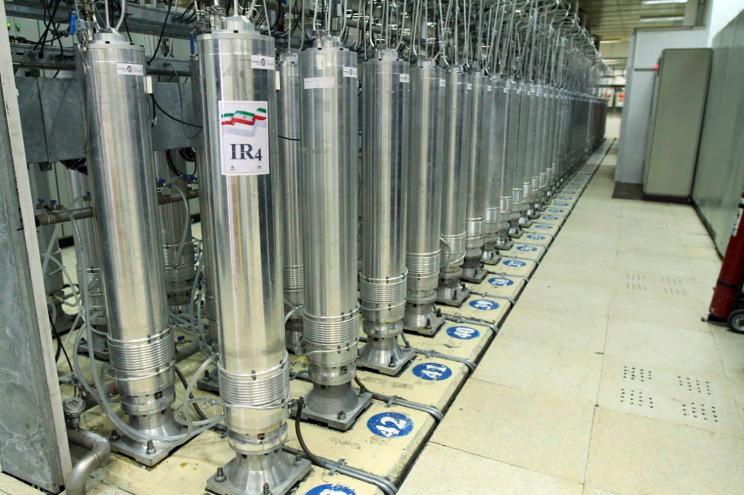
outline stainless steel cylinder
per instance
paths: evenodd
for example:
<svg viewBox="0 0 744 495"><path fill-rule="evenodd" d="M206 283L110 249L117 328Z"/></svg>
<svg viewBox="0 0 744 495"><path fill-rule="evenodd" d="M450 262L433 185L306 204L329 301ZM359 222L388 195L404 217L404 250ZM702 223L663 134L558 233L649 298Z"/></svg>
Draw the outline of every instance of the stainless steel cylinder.
<svg viewBox="0 0 744 495"><path fill-rule="evenodd" d="M181 430L168 411L174 399L174 340L168 321L162 251L159 227L150 128L150 118L144 79L145 65L143 48L130 43L117 33L97 33L81 56L83 87L86 102L88 167L102 255L102 266L109 331L108 342L111 372L117 383L122 409L128 416L131 425L144 434L168 434ZM126 446L113 446L137 457L148 454L146 447L135 442L128 451Z"/></svg>
<svg viewBox="0 0 744 495"><path fill-rule="evenodd" d="M505 194L505 167L506 161L504 155L505 147L506 123L504 81L497 77L493 77L489 80L492 90L486 93L486 99L483 106L489 110L485 133L483 139L485 147L484 158L486 162L486 188L484 230L484 243L483 262L490 264L495 264L500 260L499 249L504 247L505 238L503 234L507 227L506 215L502 215L502 199Z"/></svg>
<svg viewBox="0 0 744 495"><path fill-rule="evenodd" d="M408 275L404 326L406 330L433 336L443 323L443 316L433 308L438 281L440 258L440 225L442 201L442 180L444 160L444 123L442 119L446 89L445 70L436 67L434 60L422 59L411 67L410 138L408 168L408 190L406 250L406 263Z"/></svg>
<svg viewBox="0 0 744 495"><path fill-rule="evenodd" d="M158 206L166 285L166 292L169 306L177 307L186 306L189 302L195 275L195 254L190 221L190 209L188 203L180 201ZM158 183L166 187L177 187L184 193L188 185L177 171L185 168L174 170L170 167L176 167L175 162L181 167L185 167L185 161L176 156L175 150L155 151L155 178Z"/></svg>
<svg viewBox="0 0 744 495"><path fill-rule="evenodd" d="M298 308L304 304L304 278L302 230L301 185L301 73L299 63L299 56L295 53L282 53L279 60L280 89L278 93L279 161L282 190L281 206L284 243L283 270L285 313L293 313L285 324L285 339L288 350L295 354L301 354L302 324L302 313Z"/></svg>
<svg viewBox="0 0 744 495"><path fill-rule="evenodd" d="M486 274L481 260L483 252L485 237L484 226L486 203L488 164L487 141L488 125L492 109L485 103L494 90L485 74L479 71L466 74L466 82L473 87L466 112L469 132L466 136L468 146L462 157L466 160L468 171L466 214L466 253L462 269L461 279L478 284L485 278Z"/></svg>
<svg viewBox="0 0 744 495"><path fill-rule="evenodd" d="M462 66L452 66L446 70L446 99L445 104L446 114L444 134L444 154L441 229L441 250L439 284L437 292L437 301L444 304L460 306L470 293L459 280L466 249L466 204L468 171L464 153L469 147L468 119L464 116L472 89L468 91L464 72Z"/></svg>
<svg viewBox="0 0 744 495"><path fill-rule="evenodd" d="M359 309L357 295L358 155L359 148L357 100L358 88L357 54L345 48L336 37L323 37L301 54L302 86L302 172L301 195L303 211L312 212L303 219L303 250L305 295L303 330L304 351L309 361L309 375L315 387L306 396L307 405L304 415L339 429L347 429L369 403L369 398L361 396L350 386L356 371L357 348L359 337Z"/></svg>
<svg viewBox="0 0 744 495"><path fill-rule="evenodd" d="M107 353L107 344L108 322L106 312L106 306L101 268L102 264L102 257L98 229L94 218L76 220L80 237L75 240L76 268L79 287L84 283L87 289L83 296L83 303L87 309L94 336L93 348L96 353L101 354ZM92 197L89 176L79 171L70 171L71 187L75 207L83 207L92 206Z"/></svg>
<svg viewBox="0 0 744 495"><path fill-rule="evenodd" d="M405 229L408 157L404 144L409 142L409 125L410 75L408 62L400 59L394 49L379 50L364 64L362 93L363 101L363 152L361 189L361 228L362 266L359 279L361 306L368 342L361 351L358 364L388 374L397 374L414 353L411 349L404 350L397 344L397 337L402 332L406 297L406 233Z"/></svg>
<svg viewBox="0 0 744 495"><path fill-rule="evenodd" d="M199 205L202 240L201 248L202 252L202 278L203 303L202 320L204 326L206 343L217 352L218 345L218 327L217 304L215 290L217 284L216 277L214 253L214 239L212 235L212 205L209 168L204 147L204 139L200 131L192 141L196 154L196 167L199 183ZM201 122L203 118L202 105L201 84L196 83L202 80L198 53L192 56L190 61L192 98L194 113L194 122Z"/></svg>

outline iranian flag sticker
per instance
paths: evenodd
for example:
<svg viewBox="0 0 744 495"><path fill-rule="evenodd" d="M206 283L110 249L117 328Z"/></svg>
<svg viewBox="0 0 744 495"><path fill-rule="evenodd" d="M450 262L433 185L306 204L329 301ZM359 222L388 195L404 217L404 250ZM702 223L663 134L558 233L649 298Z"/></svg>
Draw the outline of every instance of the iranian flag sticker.
<svg viewBox="0 0 744 495"><path fill-rule="evenodd" d="M268 101L219 101L220 121L221 170L223 175L258 175L269 174L270 169L269 158L269 128Z"/></svg>

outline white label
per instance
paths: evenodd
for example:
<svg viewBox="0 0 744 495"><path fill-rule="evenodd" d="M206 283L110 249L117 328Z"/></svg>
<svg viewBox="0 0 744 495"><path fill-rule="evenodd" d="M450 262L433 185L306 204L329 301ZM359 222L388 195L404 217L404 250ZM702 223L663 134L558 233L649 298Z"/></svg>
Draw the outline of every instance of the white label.
<svg viewBox="0 0 744 495"><path fill-rule="evenodd" d="M487 92L492 92L493 88L491 85L487 85Z"/></svg>
<svg viewBox="0 0 744 495"><path fill-rule="evenodd" d="M253 69L271 70L275 70L275 58L273 57L261 55L251 55L251 65Z"/></svg>
<svg viewBox="0 0 744 495"><path fill-rule="evenodd" d="M471 89L472 91L472 83L466 83L466 90L470 91Z"/></svg>
<svg viewBox="0 0 744 495"><path fill-rule="evenodd" d="M270 154L269 145L269 126L268 103L264 101L219 101L220 119L221 170L223 175L258 175L269 174L270 168L269 158Z"/></svg>
<svg viewBox="0 0 744 495"><path fill-rule="evenodd" d="M410 81L410 76L409 74L401 73L399 79L400 82L403 83L409 83Z"/></svg>
<svg viewBox="0 0 744 495"><path fill-rule="evenodd" d="M282 90L281 89L281 75L279 71L276 71L275 74L275 89L278 91Z"/></svg>
<svg viewBox="0 0 744 495"><path fill-rule="evenodd" d="M144 76L144 66L141 64L117 63L116 65L117 73L121 75Z"/></svg>
<svg viewBox="0 0 744 495"><path fill-rule="evenodd" d="M446 79L441 79L440 77L439 82L439 87L446 87L447 83L446 84Z"/></svg>
<svg viewBox="0 0 744 495"><path fill-rule="evenodd" d="M343 77L348 78L358 78L358 68L356 67L343 67Z"/></svg>
<svg viewBox="0 0 744 495"><path fill-rule="evenodd" d="M310 89L334 88L336 82L334 77L327 76L329 77L316 77L304 78L304 89Z"/></svg>

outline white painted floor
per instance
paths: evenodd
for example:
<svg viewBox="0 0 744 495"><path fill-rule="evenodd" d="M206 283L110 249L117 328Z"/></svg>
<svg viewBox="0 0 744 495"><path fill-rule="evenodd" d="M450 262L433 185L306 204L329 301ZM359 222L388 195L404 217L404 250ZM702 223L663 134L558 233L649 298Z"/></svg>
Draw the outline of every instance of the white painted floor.
<svg viewBox="0 0 744 495"><path fill-rule="evenodd" d="M612 199L615 156L611 152L597 172L474 374L464 387L402 486L399 495L476 494L707 495L744 493L744 337L703 322L720 262L710 239L690 206Z"/></svg>

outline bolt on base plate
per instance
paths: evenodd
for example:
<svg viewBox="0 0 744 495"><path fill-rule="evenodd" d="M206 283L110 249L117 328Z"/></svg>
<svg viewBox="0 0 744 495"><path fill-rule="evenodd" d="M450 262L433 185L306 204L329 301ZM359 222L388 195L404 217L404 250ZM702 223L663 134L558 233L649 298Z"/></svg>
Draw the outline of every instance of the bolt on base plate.
<svg viewBox="0 0 744 495"><path fill-rule="evenodd" d="M488 248L484 249L481 259L481 262L488 265L497 265L501 259L501 256L499 250L496 246L491 247L493 248Z"/></svg>
<svg viewBox="0 0 744 495"><path fill-rule="evenodd" d="M455 287L451 287L441 286L437 288L437 296L436 303L454 307L460 307L470 295L471 291L459 282Z"/></svg>
<svg viewBox="0 0 744 495"><path fill-rule="evenodd" d="M420 316L425 317L426 323L423 325L416 325L415 323L418 319L414 320L407 318L404 321L404 331L430 337L435 335L444 324L445 320L445 316L439 310L435 310Z"/></svg>
<svg viewBox="0 0 744 495"><path fill-rule="evenodd" d="M352 427L358 418L372 403L372 394L367 392L358 392L348 384L327 387L315 385L312 390L305 395L305 406L302 411L302 419L324 424L330 428L341 431L347 431Z"/></svg>
<svg viewBox="0 0 744 495"><path fill-rule="evenodd" d="M487 273L484 268L482 263L479 262L476 266L463 266L462 271L460 277L461 280L472 283L479 283L486 279Z"/></svg>
<svg viewBox="0 0 744 495"><path fill-rule="evenodd" d="M219 394L219 387L218 374L216 366L210 366L211 370L209 369L205 371L204 377L197 380L197 388L200 390L209 392Z"/></svg>
<svg viewBox="0 0 744 495"><path fill-rule="evenodd" d="M269 454L249 457L239 454L223 467L217 469L217 473L208 479L206 486L207 492L219 495L255 495L259 494L284 495L288 493L310 473L311 467L310 461L299 458L291 454L279 450Z"/></svg>
<svg viewBox="0 0 744 495"><path fill-rule="evenodd" d="M397 344L391 347L378 348L375 344L374 338L370 338L361 350L356 363L357 367L376 371L382 374L390 376L397 376L411 360L415 354L414 350L410 348L404 348Z"/></svg>
<svg viewBox="0 0 744 495"><path fill-rule="evenodd" d="M178 442L166 442L156 441L142 442L119 434L113 430L109 439L111 450L133 459L139 463L146 466L151 467L156 465L168 457L172 451L185 443L190 439ZM172 418L156 432L162 435L177 435L185 432L187 429L179 424Z"/></svg>

